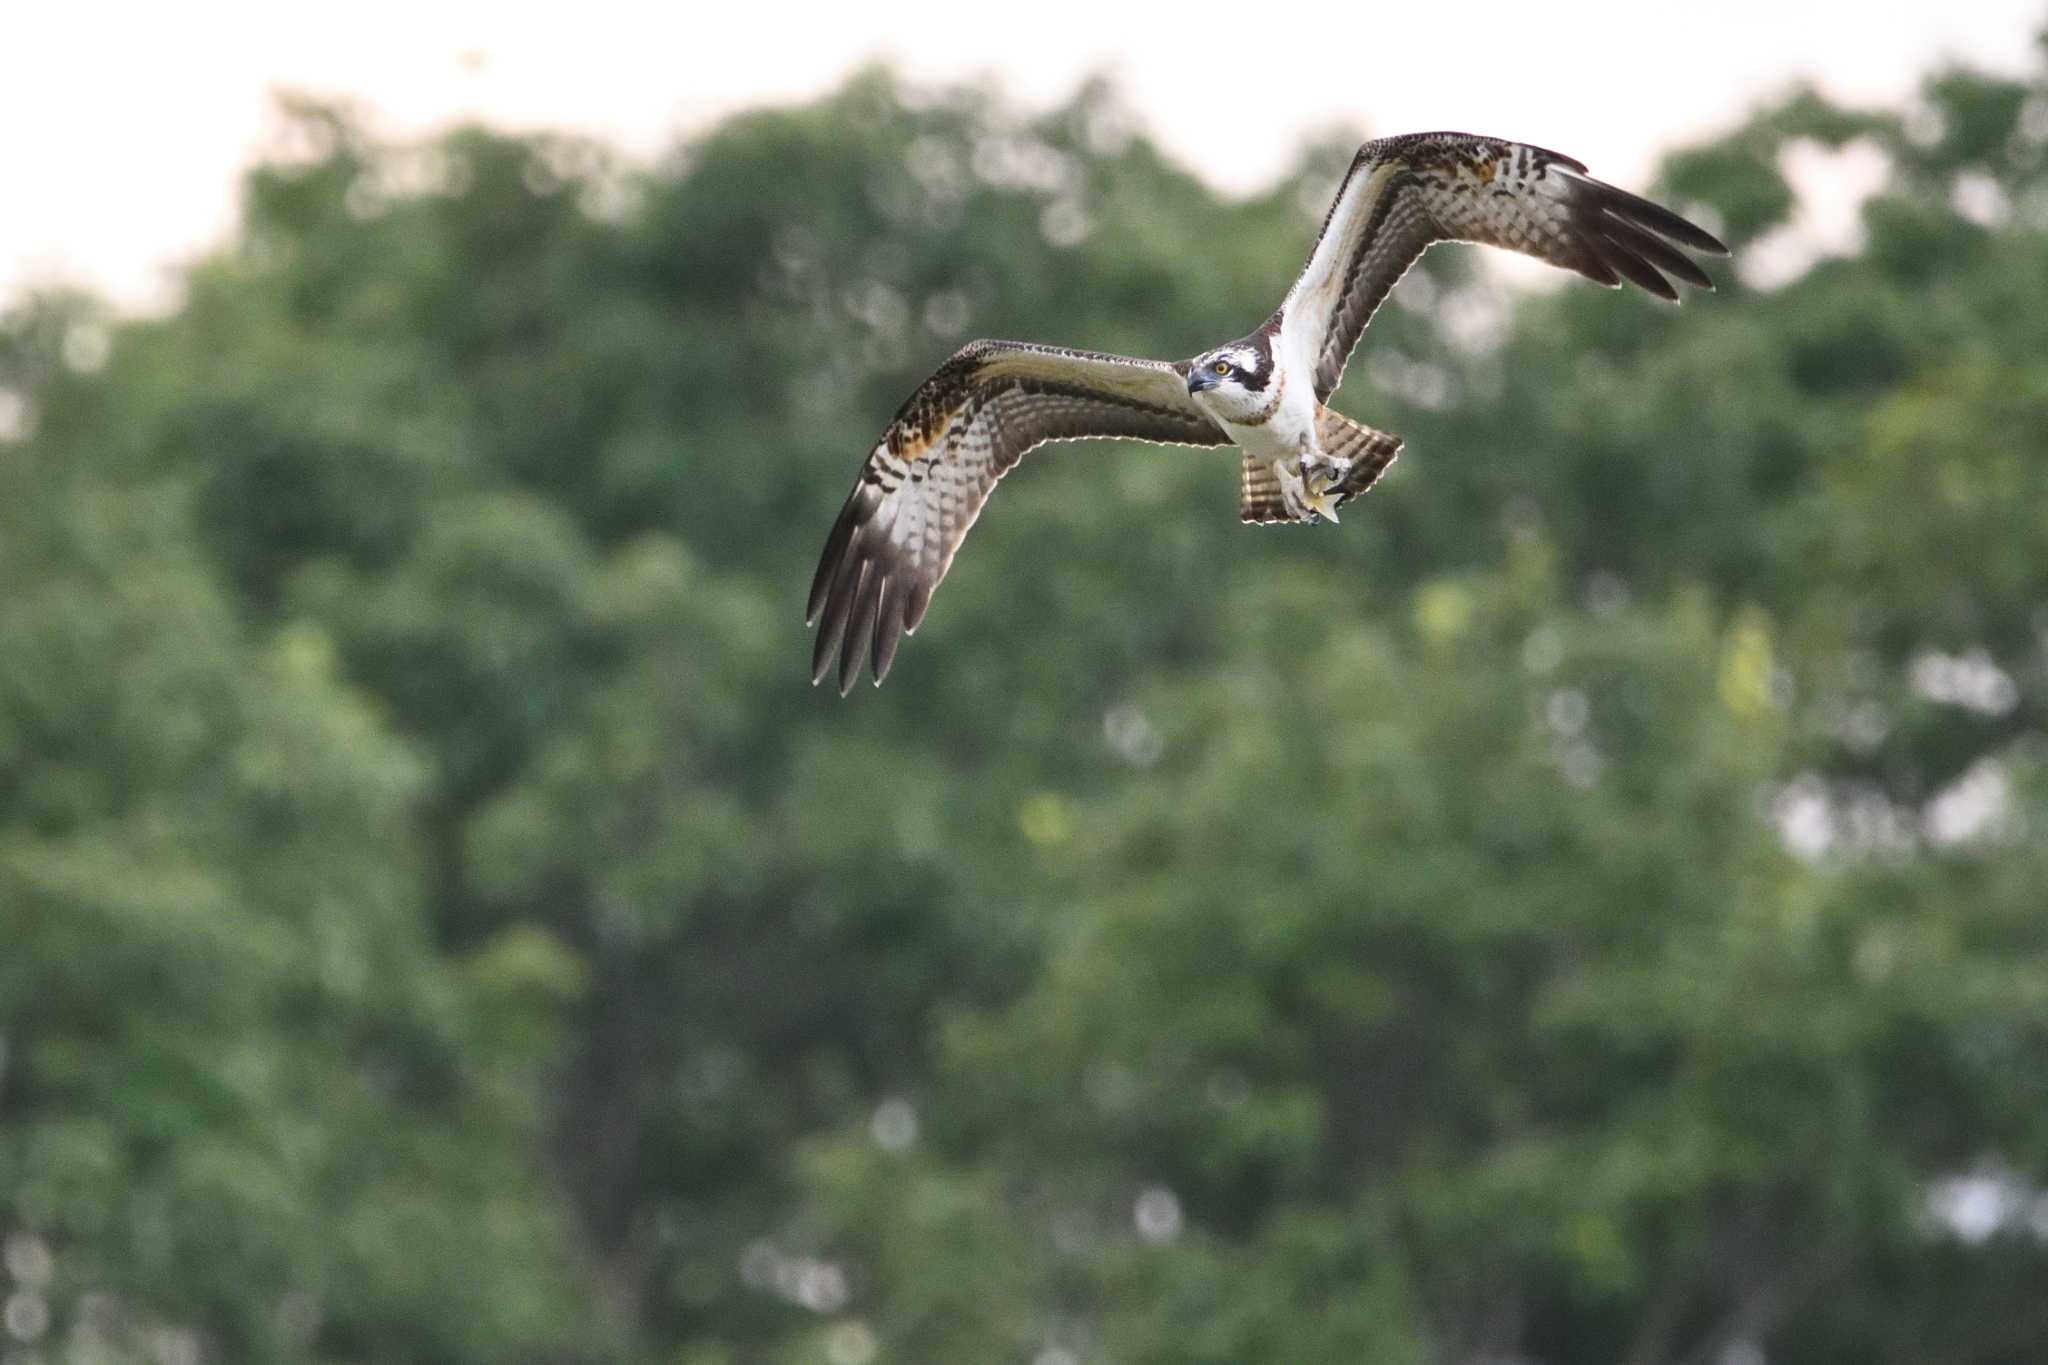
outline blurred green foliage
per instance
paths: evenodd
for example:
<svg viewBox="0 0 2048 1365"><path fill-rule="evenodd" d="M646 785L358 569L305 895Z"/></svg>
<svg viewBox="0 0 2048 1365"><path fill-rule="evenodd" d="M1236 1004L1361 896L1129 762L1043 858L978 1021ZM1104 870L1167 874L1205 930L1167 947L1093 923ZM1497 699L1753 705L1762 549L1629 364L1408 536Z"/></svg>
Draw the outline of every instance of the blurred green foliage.
<svg viewBox="0 0 2048 1365"><path fill-rule="evenodd" d="M1848 111L1799 92L1670 161L1659 192L1714 220L1751 260L1785 250L1791 148L1876 151L1889 167L1856 252L1676 309L1579 285L1511 301L1458 251L1432 253L1371 332L1341 404L1408 438L1408 456L1342 529L1292 534L1235 525L1235 466L1209 452L1054 446L1005 486L887 689L845 702L807 687L800 603L818 544L874 431L935 361L975 334L1177 357L1244 330L1291 279L1349 146L1316 146L1270 195L1227 202L1159 155L1106 87L1029 118L986 89L907 90L871 71L813 106L745 114L644 169L579 140L461 131L424 146L378 143L348 111L302 102L246 186L244 224L161 320L121 320L70 294L22 300L0 326L0 1079L0 1327L32 1358L122 1361L1173 1362L2024 1362L2048 1339L2048 304L2048 81L1944 71L1910 111Z"/></svg>

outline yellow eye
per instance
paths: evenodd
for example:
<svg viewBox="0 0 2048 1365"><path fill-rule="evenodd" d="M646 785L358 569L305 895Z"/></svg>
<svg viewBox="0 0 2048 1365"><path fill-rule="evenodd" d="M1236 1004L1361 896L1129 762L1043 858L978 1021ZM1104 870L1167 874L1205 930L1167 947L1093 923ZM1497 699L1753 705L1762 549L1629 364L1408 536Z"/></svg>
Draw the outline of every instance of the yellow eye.
<svg viewBox="0 0 2048 1365"><path fill-rule="evenodd" d="M1231 367L1227 361L1218 360L1213 366L1214 373L1220 376L1229 374Z"/></svg>

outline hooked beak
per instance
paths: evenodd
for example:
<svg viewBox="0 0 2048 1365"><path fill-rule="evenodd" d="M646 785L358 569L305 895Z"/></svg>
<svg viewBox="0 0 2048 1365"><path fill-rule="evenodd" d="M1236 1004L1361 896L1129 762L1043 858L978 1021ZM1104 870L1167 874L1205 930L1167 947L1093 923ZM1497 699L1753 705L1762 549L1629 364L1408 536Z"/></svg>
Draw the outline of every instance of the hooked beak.
<svg viewBox="0 0 2048 1365"><path fill-rule="evenodd" d="M1191 396L1217 387L1220 381L1205 367L1192 369L1187 379L1187 390Z"/></svg>

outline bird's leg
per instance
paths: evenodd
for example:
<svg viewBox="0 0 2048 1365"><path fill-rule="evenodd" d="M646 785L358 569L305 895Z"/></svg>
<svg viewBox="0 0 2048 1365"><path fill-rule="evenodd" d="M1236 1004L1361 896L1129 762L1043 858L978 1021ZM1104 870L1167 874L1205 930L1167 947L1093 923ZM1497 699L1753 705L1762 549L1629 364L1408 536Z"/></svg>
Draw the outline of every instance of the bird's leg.
<svg viewBox="0 0 2048 1365"><path fill-rule="evenodd" d="M1305 507L1333 523L1338 522L1337 509L1347 494L1342 485L1351 472L1354 461L1349 459L1331 456L1313 449L1299 458L1297 478L1301 487L1300 500ZM1286 481L1283 473L1283 488Z"/></svg>
<svg viewBox="0 0 2048 1365"><path fill-rule="evenodd" d="M1280 485L1283 504L1291 519L1312 523L1320 519L1337 522L1336 508L1341 498L1332 495L1326 457L1303 457L1298 459L1277 461L1271 466ZM1305 465L1311 470L1306 476L1302 471ZM1311 466L1311 458L1320 462Z"/></svg>
<svg viewBox="0 0 2048 1365"><path fill-rule="evenodd" d="M1282 503L1290 520L1313 522L1316 518L1316 511L1310 506L1304 480L1291 461L1279 460L1272 463L1272 470L1280 486Z"/></svg>

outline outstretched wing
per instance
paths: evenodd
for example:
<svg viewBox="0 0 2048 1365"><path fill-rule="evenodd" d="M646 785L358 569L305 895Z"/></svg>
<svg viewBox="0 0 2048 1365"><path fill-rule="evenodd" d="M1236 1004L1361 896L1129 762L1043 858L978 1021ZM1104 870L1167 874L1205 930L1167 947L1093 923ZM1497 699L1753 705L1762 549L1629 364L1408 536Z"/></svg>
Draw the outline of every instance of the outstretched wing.
<svg viewBox="0 0 2048 1365"><path fill-rule="evenodd" d="M1379 139L1361 146L1336 196L1304 271L1283 303L1282 342L1314 367L1319 402L1336 389L1356 341L1389 290L1431 243L1461 241L1509 248L1577 272L1609 287L1626 280L1671 301L1679 296L1668 275L1695 287L1712 289L1708 275L1677 247L1723 256L1729 251L1717 238L1663 207L1590 177L1580 161L1530 145L1461 133L1433 132Z"/></svg>
<svg viewBox="0 0 2048 1365"><path fill-rule="evenodd" d="M823 621L814 648L813 683L825 678L837 648L839 691L849 692L866 656L878 685L888 672L901 636L915 630L966 533L995 484L1025 453L1046 441L1106 437L1192 445L1226 445L1229 438L1188 398L1187 366L1005 341L976 341L955 354L910 397L875 446L828 539L809 593L806 622Z"/></svg>

